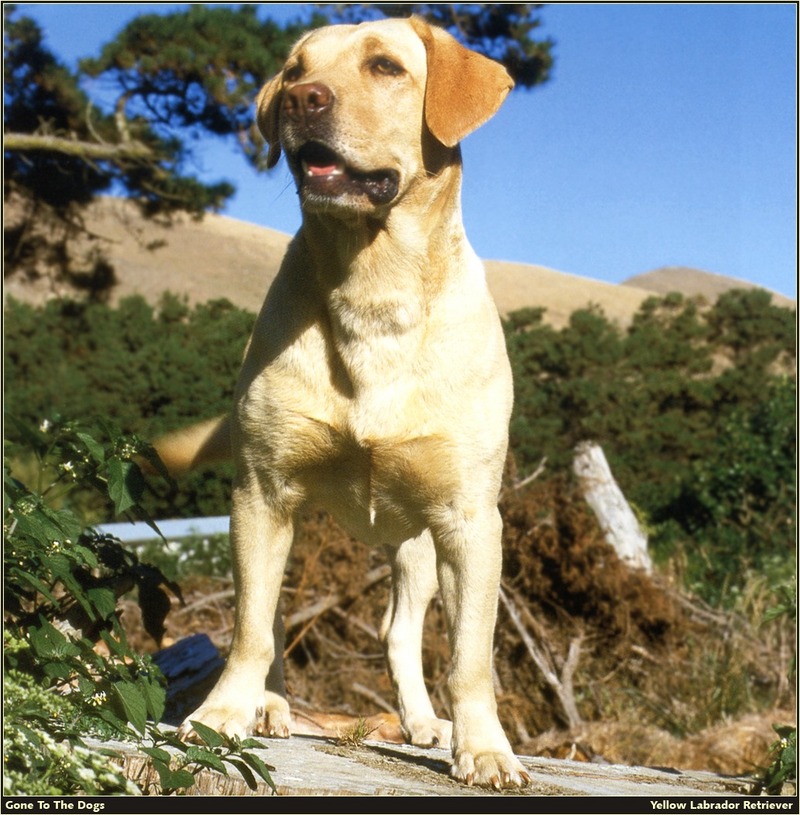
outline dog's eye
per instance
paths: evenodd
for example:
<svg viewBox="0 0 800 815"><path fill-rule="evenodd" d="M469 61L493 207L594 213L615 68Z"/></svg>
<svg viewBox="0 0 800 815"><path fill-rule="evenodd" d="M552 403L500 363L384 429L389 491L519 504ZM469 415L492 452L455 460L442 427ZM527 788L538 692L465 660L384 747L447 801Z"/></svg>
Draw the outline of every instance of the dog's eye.
<svg viewBox="0 0 800 815"><path fill-rule="evenodd" d="M393 60L387 57L380 56L372 59L369 64L371 71L375 74L386 76L399 76L405 73L405 69L399 64Z"/></svg>
<svg viewBox="0 0 800 815"><path fill-rule="evenodd" d="M303 65L299 62L286 68L284 72L284 81L289 82L295 82L299 80L303 73Z"/></svg>

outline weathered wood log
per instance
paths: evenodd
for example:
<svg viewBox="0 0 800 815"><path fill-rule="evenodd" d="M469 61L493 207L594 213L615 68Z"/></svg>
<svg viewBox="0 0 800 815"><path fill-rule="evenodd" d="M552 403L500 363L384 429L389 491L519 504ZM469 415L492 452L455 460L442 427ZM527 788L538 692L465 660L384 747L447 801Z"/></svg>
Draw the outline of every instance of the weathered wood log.
<svg viewBox="0 0 800 815"><path fill-rule="evenodd" d="M270 772L280 796L406 796L421 797L488 796L486 789L457 783L450 776L450 751L440 748L420 748L409 745L381 743L370 738L361 747L337 745L333 740L313 737L265 740L265 750L251 750L275 770ZM620 766L522 755L520 759L532 783L514 795L536 797L551 796L639 797L732 796L752 795L755 778L720 776L707 772ZM232 800L216 807L217 811L260 812L303 811L302 806L292 806L269 800L256 807L232 796L271 796L272 790L263 782L255 791L250 789L234 767L229 767L227 776L205 769L199 773L198 783L187 791L189 795L226 796ZM86 741L92 749L114 750L126 774L155 793L158 777L150 764L133 744L99 742L87 737ZM160 809L154 800L141 810L170 811L166 801ZM198 805L197 811L206 811L210 807ZM174 748L164 748L174 754Z"/></svg>
<svg viewBox="0 0 800 815"><path fill-rule="evenodd" d="M582 487L585 499L596 515L606 540L615 550L620 558L632 567L651 573L652 563L647 548L647 536L614 479L602 449L594 443L586 442L577 446L573 467Z"/></svg>

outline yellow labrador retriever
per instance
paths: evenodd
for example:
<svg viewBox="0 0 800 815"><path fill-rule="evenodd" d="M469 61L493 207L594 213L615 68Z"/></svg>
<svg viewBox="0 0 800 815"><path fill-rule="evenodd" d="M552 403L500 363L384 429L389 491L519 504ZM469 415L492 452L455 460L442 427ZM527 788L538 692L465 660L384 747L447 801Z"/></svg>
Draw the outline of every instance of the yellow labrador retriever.
<svg viewBox="0 0 800 815"><path fill-rule="evenodd" d="M384 547L392 565L393 589L381 632L404 732L414 745L452 745L453 775L471 785L524 786L530 779L513 753L497 716L490 665L501 565L501 523L497 505L512 399L511 375L501 328L481 264L465 237L460 210L461 164L458 142L495 113L513 84L503 67L461 46L446 33L416 18L323 28L307 35L294 47L281 74L269 82L258 97L258 118L273 166L283 150L295 179L304 217L266 299L247 350L230 419L199 426L156 445L173 473L212 457L229 442L237 466L231 524L237 603L234 636L225 671L207 700L182 726L183 736L193 737L191 719L238 737L250 730L288 737L290 720L282 669L283 632L276 609L297 510L309 500L328 508L358 539ZM452 724L435 716L421 673L422 617L438 585L441 589L452 652Z"/></svg>

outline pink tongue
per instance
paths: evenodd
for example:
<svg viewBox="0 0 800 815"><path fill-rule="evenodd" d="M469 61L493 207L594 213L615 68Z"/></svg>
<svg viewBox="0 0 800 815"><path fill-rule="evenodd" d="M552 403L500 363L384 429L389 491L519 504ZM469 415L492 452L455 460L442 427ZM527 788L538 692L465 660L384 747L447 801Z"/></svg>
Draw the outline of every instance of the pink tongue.
<svg viewBox="0 0 800 815"><path fill-rule="evenodd" d="M338 165L334 164L322 166L320 165L309 165L308 169L311 175L320 176L325 176L335 174Z"/></svg>

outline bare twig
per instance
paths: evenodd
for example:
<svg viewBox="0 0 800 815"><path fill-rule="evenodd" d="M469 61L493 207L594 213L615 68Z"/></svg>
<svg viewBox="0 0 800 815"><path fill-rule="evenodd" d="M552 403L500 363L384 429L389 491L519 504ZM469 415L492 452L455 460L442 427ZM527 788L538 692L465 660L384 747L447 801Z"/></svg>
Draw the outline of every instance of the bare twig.
<svg viewBox="0 0 800 815"><path fill-rule="evenodd" d="M582 723L575 700L572 686L573 676L579 660L583 635L572 640L560 678L548 650L540 648L523 624L520 614L515 604L501 587L499 594L500 599L516 628L530 656L541 672L548 685L553 689L561 704L569 727L576 727Z"/></svg>
<svg viewBox="0 0 800 815"><path fill-rule="evenodd" d="M356 596L356 593L344 594L335 593L304 608L290 615L286 620L286 629L289 630L308 621L315 619L327 611ZM370 571L366 576L365 580L358 588L358 593L361 593L374 584L388 577L390 573L390 566L382 565Z"/></svg>
<svg viewBox="0 0 800 815"><path fill-rule="evenodd" d="M233 588L225 590L209 595L204 595L197 600L183 607L176 609L171 612L175 617L182 616L208 606L221 600L233 599L235 596L235 592Z"/></svg>
<svg viewBox="0 0 800 815"><path fill-rule="evenodd" d="M501 496L507 494L505 493L516 491L526 486L535 480L544 472L547 459L544 456L534 472L523 478L516 481L502 491Z"/></svg>
<svg viewBox="0 0 800 815"><path fill-rule="evenodd" d="M391 571L389 565L383 565L370 571L366 576L364 583L359 586L356 592L352 592L348 594L333 594L324 599L296 612L288 617L285 622L285 628L287 632L299 625L303 626L301 630L284 650L284 656L288 655L321 615L345 602L352 599L372 585L388 577Z"/></svg>
<svg viewBox="0 0 800 815"><path fill-rule="evenodd" d="M395 709L378 694L374 691L359 683L355 682L352 685L352 690L368 699L381 709L389 713L395 713Z"/></svg>
<svg viewBox="0 0 800 815"><path fill-rule="evenodd" d="M349 624L359 629L365 633L371 638L376 641L380 641L379 633L375 627L360 619L336 607L335 607L330 611L345 620Z"/></svg>

